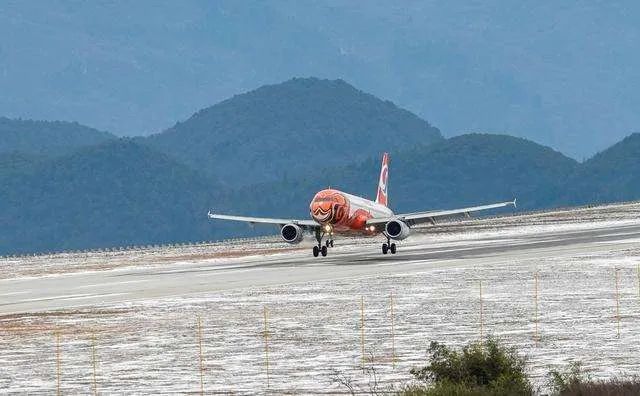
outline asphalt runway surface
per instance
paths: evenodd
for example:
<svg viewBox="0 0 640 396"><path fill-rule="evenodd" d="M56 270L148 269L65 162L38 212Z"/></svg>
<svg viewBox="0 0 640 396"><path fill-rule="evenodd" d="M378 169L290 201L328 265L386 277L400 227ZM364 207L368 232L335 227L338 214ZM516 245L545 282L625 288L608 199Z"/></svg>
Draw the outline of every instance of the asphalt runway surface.
<svg viewBox="0 0 640 396"><path fill-rule="evenodd" d="M42 275L0 280L0 315L29 312L37 312L190 295L235 289L242 289L316 281L363 277L399 273L417 273L433 269L462 266L472 267L503 262L517 262L518 258L574 257L578 255L637 247L640 240L640 224L611 224L601 223L592 228L534 233L514 233L460 241L431 241L428 232L398 243L398 254L381 255L380 244L369 244L340 246L341 240L336 238L336 248L331 248L327 257L312 257L310 245L307 249L273 254L210 260L206 259L181 261L148 266L132 266L101 271L92 271Z"/></svg>

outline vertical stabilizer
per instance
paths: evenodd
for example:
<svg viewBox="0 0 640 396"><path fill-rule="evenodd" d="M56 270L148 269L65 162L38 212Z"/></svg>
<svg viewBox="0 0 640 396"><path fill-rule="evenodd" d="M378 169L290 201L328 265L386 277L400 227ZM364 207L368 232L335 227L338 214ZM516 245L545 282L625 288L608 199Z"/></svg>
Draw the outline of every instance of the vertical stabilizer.
<svg viewBox="0 0 640 396"><path fill-rule="evenodd" d="M388 153L383 153L382 163L378 186L376 198L376 203L386 206L388 206L388 170L389 158Z"/></svg>

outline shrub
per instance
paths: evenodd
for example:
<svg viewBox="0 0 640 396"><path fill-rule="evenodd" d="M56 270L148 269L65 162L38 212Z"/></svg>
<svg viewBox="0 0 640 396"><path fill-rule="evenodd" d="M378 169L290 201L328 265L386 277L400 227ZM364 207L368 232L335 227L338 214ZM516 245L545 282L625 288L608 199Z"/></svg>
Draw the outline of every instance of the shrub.
<svg viewBox="0 0 640 396"><path fill-rule="evenodd" d="M556 394L561 395L568 391L571 387L584 382L589 382L590 378L585 375L580 362L572 362L567 368L561 371L559 370L551 370L549 373L549 380L548 384L553 393Z"/></svg>
<svg viewBox="0 0 640 396"><path fill-rule="evenodd" d="M410 370L415 378L432 386L407 388L401 393L407 395L417 394L431 395L532 395L532 386L525 374L526 361L516 353L515 349L503 346L494 339L490 339L483 345L476 341L463 347L461 351L457 351L437 342L432 342L428 349L430 364L424 367Z"/></svg>
<svg viewBox="0 0 640 396"><path fill-rule="evenodd" d="M428 385L413 385L407 386L399 392L400 395L405 396L493 396L499 394L509 394L507 393L500 393L482 386L475 386L459 383L453 383L446 381L445 381Z"/></svg>

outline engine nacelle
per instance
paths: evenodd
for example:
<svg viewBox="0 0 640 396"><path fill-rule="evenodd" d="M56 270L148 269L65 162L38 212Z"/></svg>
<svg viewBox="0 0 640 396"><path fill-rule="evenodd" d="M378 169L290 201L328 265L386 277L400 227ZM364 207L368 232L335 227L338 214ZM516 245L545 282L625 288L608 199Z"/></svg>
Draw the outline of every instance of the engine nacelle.
<svg viewBox="0 0 640 396"><path fill-rule="evenodd" d="M288 243L292 244L296 244L301 242L303 238L303 230L298 225L294 224L285 224L281 229L281 238Z"/></svg>
<svg viewBox="0 0 640 396"><path fill-rule="evenodd" d="M385 232L391 239L398 240L402 240L408 237L411 231L409 226L405 223L399 220L393 220L388 222L385 226Z"/></svg>

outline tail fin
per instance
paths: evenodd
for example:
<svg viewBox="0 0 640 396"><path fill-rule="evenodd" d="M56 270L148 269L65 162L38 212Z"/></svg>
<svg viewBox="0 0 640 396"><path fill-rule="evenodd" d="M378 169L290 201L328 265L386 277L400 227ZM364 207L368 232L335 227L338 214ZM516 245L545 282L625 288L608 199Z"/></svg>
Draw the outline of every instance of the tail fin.
<svg viewBox="0 0 640 396"><path fill-rule="evenodd" d="M377 191L376 202L384 206L388 206L388 189L387 191L388 183L388 168L389 158L388 153L384 153L383 155L378 187Z"/></svg>

